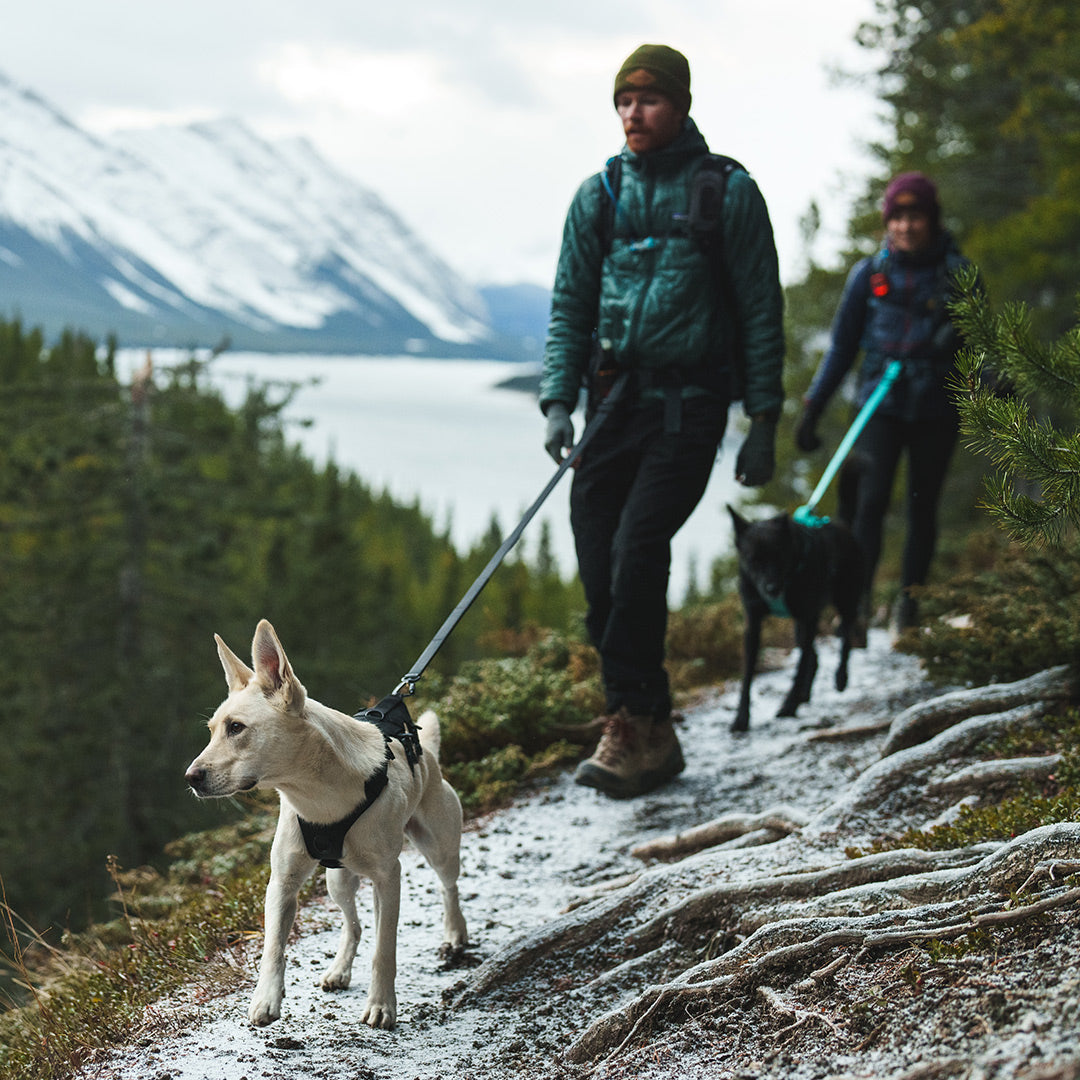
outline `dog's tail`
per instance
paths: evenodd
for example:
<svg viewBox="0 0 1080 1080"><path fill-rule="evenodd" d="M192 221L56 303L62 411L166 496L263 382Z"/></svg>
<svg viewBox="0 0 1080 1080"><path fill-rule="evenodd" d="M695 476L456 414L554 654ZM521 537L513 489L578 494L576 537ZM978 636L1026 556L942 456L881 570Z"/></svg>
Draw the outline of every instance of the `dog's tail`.
<svg viewBox="0 0 1080 1080"><path fill-rule="evenodd" d="M416 724L420 734L421 747L435 758L438 758L441 742L441 733L439 720L435 712L428 709L417 719Z"/></svg>
<svg viewBox="0 0 1080 1080"><path fill-rule="evenodd" d="M840 470L838 482L838 502L836 515L837 520L850 527L854 519L859 483L868 463L865 456L858 453L853 453L848 456Z"/></svg>

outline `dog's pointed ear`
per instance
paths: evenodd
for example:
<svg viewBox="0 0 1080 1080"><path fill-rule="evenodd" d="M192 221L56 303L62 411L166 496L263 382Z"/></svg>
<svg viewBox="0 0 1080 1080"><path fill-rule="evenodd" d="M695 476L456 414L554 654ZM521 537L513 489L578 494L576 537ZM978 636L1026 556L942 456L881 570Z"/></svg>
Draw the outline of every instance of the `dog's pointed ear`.
<svg viewBox="0 0 1080 1080"><path fill-rule="evenodd" d="M730 504L726 504L732 520L735 532L736 538L740 537L749 525L749 522L736 511Z"/></svg>
<svg viewBox="0 0 1080 1080"><path fill-rule="evenodd" d="M252 645L254 676L266 693L280 693L286 706L298 710L305 704L306 691L295 675L272 625L263 618L257 626Z"/></svg>
<svg viewBox="0 0 1080 1080"><path fill-rule="evenodd" d="M217 645L217 651L225 673L229 691L233 692L243 689L254 676L254 672L230 650L221 637L215 633L214 637Z"/></svg>

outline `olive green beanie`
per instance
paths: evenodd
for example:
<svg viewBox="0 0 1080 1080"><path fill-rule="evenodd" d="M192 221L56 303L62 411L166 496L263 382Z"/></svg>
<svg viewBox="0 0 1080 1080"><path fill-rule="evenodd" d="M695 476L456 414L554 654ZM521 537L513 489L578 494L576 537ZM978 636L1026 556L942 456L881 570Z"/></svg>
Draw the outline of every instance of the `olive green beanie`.
<svg viewBox="0 0 1080 1080"><path fill-rule="evenodd" d="M645 44L639 47L624 62L616 77L614 89L614 97L625 91L653 89L667 95L681 112L688 113L691 101L689 64L685 56L676 50L664 45Z"/></svg>

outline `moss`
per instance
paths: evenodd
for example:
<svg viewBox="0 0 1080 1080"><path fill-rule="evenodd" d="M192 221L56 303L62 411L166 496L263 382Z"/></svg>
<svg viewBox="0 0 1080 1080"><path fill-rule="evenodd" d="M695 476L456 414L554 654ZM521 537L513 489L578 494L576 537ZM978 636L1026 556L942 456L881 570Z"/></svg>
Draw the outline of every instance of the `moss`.
<svg viewBox="0 0 1080 1080"><path fill-rule="evenodd" d="M971 931L962 937L948 941L933 939L920 946L934 963L944 960L956 960L972 953L984 952L996 949L997 944L992 934L981 929Z"/></svg>
<svg viewBox="0 0 1080 1080"><path fill-rule="evenodd" d="M183 855L165 877L144 869L127 872L110 859L119 917L80 934L66 936L60 948L38 940L28 947L18 943L13 914L6 912L13 965L31 991L31 1003L0 1016L0 1080L33 1076L39 1080L58 1080L74 1074L96 1049L129 1041L132 1029L146 1021L146 1006L182 986L215 984L229 968L216 962L223 953L261 931L264 894L268 877L266 810L257 806L248 822L186 837L170 847ZM222 862L225 846L246 835L226 861L230 867L219 877L211 877L211 869ZM305 896L318 886L309 882Z"/></svg>

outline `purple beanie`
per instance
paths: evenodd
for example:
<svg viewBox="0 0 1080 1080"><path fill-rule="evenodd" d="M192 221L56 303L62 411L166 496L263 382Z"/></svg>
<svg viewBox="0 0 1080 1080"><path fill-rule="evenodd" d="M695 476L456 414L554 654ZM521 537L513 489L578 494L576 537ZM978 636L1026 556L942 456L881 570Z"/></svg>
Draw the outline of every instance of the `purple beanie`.
<svg viewBox="0 0 1080 1080"><path fill-rule="evenodd" d="M926 176L919 172L908 172L896 176L888 185L884 193L882 215L885 223L903 206L912 206L928 214L932 225L937 228L940 217L940 206L936 185Z"/></svg>

